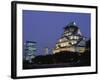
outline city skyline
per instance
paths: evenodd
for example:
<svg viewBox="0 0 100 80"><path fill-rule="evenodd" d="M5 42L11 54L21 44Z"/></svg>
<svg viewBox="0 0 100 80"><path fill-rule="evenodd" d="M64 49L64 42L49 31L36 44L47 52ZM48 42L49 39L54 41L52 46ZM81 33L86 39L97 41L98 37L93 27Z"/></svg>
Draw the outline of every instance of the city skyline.
<svg viewBox="0 0 100 80"><path fill-rule="evenodd" d="M40 55L44 53L44 50L42 50L46 47L50 48L50 49L54 48L55 45L57 41L63 32L64 29L63 28L70 22L75 21L77 25L80 29L80 30L85 37L90 38L90 28L91 24L90 26L91 15L88 13L79 13L63 12L59 12L39 11L23 10L23 42L29 41L33 41L37 42L37 54L35 55Z"/></svg>

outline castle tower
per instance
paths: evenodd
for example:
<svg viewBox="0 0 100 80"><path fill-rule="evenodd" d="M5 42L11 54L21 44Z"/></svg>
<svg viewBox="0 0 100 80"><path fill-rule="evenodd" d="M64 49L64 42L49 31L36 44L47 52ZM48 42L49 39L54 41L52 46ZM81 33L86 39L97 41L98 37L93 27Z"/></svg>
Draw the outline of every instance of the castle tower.
<svg viewBox="0 0 100 80"><path fill-rule="evenodd" d="M54 49L53 50L54 55L56 53L57 53L65 51L76 52L80 52L81 53L85 51L85 40L83 40L83 38L82 33L81 33L79 28L78 27L75 22L73 22L69 23L65 28L64 26L64 32L63 33L56 44Z"/></svg>

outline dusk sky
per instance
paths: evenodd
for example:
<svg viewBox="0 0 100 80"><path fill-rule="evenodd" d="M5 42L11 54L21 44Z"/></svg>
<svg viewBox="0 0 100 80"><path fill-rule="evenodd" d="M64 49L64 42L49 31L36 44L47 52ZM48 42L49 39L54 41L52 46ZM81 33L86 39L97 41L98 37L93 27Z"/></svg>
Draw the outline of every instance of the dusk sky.
<svg viewBox="0 0 100 80"><path fill-rule="evenodd" d="M27 10L23 10L23 42L30 41L35 41L37 44L36 43L37 51L36 55L39 55L44 54L44 48L46 47L50 48L50 52L52 48L54 48L56 43L61 36L61 34L62 34L64 30L63 28L69 23L73 21L75 21L78 27L79 27L82 34L82 35L88 37L86 38L90 38L90 28L91 24L90 26L91 15L88 13L77 13L63 12L59 12L39 11Z"/></svg>

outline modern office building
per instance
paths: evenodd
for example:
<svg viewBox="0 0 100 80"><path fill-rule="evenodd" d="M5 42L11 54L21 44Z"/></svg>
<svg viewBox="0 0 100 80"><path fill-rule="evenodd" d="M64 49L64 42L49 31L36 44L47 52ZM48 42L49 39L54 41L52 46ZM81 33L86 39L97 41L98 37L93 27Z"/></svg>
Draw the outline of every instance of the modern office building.
<svg viewBox="0 0 100 80"><path fill-rule="evenodd" d="M85 51L85 47L86 43L85 38L80 31L80 30L76 24L75 22L73 22L69 23L65 28L64 26L64 31L60 38L59 37L58 41L55 46L53 50L53 54L65 51L76 52L83 53Z"/></svg>
<svg viewBox="0 0 100 80"><path fill-rule="evenodd" d="M44 48L44 52L45 54L43 55L48 55L49 53L49 48L47 47Z"/></svg>
<svg viewBox="0 0 100 80"><path fill-rule="evenodd" d="M26 41L26 43L24 43L24 59L29 61L31 63L33 58L35 57L36 49L36 42L30 41Z"/></svg>

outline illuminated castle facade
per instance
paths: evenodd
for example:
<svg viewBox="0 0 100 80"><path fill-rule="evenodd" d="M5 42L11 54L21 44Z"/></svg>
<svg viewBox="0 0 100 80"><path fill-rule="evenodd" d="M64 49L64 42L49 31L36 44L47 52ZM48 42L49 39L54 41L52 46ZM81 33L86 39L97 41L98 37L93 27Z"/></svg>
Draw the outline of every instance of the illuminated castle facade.
<svg viewBox="0 0 100 80"><path fill-rule="evenodd" d="M85 49L86 44L85 37L83 37L83 36L80 31L80 30L76 24L75 22L73 22L69 23L65 28L64 26L64 32L58 40L58 41L55 46L53 50L53 54L66 51L73 52L77 52L82 53L86 50Z"/></svg>

